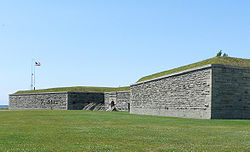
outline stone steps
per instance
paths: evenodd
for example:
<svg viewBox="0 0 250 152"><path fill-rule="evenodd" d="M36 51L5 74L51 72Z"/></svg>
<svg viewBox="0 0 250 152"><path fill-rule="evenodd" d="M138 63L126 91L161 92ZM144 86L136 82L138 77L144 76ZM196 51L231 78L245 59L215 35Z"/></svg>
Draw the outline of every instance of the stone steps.
<svg viewBox="0 0 250 152"><path fill-rule="evenodd" d="M102 103L90 103L86 105L83 109L83 110L87 110L100 111L105 111L106 109L104 104Z"/></svg>

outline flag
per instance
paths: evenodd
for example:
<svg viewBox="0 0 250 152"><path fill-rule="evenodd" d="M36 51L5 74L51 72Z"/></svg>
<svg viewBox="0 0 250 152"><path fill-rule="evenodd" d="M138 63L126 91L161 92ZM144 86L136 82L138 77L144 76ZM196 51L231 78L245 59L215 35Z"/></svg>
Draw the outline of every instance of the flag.
<svg viewBox="0 0 250 152"><path fill-rule="evenodd" d="M41 66L40 62L35 62L35 66Z"/></svg>

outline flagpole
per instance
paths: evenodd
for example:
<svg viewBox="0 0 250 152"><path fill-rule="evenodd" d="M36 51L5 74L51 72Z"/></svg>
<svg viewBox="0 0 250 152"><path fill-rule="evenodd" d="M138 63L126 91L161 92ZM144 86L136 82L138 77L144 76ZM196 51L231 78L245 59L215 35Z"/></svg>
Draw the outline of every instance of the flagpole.
<svg viewBox="0 0 250 152"><path fill-rule="evenodd" d="M38 62L34 60L33 66L31 67L33 67L33 71L32 75L33 77L33 81L31 82L33 82L32 86L33 86L32 90L36 90L36 82L35 77L36 79L35 75L35 72L36 66L40 66L40 62Z"/></svg>
<svg viewBox="0 0 250 152"><path fill-rule="evenodd" d="M34 91L35 89L35 64L34 66Z"/></svg>
<svg viewBox="0 0 250 152"><path fill-rule="evenodd" d="M32 57L31 66L31 90L33 90L33 59Z"/></svg>

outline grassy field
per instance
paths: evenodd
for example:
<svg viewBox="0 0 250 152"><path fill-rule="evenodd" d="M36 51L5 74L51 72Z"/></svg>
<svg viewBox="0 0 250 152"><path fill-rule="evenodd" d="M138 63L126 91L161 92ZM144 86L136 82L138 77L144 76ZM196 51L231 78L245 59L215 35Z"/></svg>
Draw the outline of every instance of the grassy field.
<svg viewBox="0 0 250 152"><path fill-rule="evenodd" d="M250 151L250 120L206 120L192 119L174 118L155 116L133 115L126 112L78 111L0 111L0 151L78 151L140 151L229 151Z"/></svg>
<svg viewBox="0 0 250 152"><path fill-rule="evenodd" d="M147 76L143 77L136 82L139 82L155 78L166 75L178 72L185 70L187 70L193 68L210 64L217 64L230 65L237 66L250 67L250 59L245 59L229 57L216 57L212 58L202 61L188 65L184 66L169 70L161 72Z"/></svg>
<svg viewBox="0 0 250 152"><path fill-rule="evenodd" d="M92 87L82 86L79 86L75 87L68 87L52 88L47 89L31 90L26 90L18 91L14 94L29 93L35 93L52 92L62 92L66 91L77 92L104 92L121 91L125 91L131 89L128 87L119 87L115 88L109 87Z"/></svg>

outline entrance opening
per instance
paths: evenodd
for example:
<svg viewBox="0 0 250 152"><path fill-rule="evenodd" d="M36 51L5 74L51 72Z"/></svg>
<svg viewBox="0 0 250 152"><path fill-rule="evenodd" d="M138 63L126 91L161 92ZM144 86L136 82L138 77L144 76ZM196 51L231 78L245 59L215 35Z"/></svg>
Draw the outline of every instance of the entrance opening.
<svg viewBox="0 0 250 152"><path fill-rule="evenodd" d="M114 101L112 101L111 104L111 109L115 107Z"/></svg>

